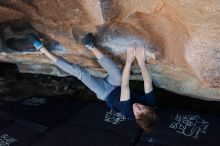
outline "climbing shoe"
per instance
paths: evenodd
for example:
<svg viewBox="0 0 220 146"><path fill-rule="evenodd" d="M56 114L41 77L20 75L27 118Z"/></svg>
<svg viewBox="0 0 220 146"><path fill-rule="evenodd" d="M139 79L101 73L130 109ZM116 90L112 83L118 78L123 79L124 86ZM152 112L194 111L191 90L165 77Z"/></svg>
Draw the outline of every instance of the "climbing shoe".
<svg viewBox="0 0 220 146"><path fill-rule="evenodd" d="M82 40L82 43L90 50L92 50L94 46L95 38L92 33L88 33Z"/></svg>
<svg viewBox="0 0 220 146"><path fill-rule="evenodd" d="M29 37L29 42L34 45L34 47L37 49L35 50L40 50L43 46L43 45L39 38L36 36L32 34L30 34Z"/></svg>

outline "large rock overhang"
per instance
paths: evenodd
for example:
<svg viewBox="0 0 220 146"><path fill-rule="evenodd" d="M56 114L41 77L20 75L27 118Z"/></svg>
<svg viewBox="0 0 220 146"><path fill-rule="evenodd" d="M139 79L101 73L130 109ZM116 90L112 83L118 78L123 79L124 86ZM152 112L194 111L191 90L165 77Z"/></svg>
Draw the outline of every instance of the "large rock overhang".
<svg viewBox="0 0 220 146"><path fill-rule="evenodd" d="M110 1L106 0L89 0L85 1L77 0L64 0L60 1L48 0L18 1L20 0L0 1L0 61L7 62L11 62L17 64L21 72L40 73L61 76L69 75L58 68L46 57L32 48L25 41L29 33L37 33L44 38L46 46L57 55L63 56L70 61L85 67L93 74L97 76L105 76L105 72L96 61L94 55L88 51L79 43L81 38L88 32L93 32L97 38L96 42L103 52L119 64L122 69L125 62L125 52L128 45L134 43L146 47L146 54L150 71L156 86L181 94L207 100L220 100L220 45L219 41L220 37L220 4L218 0L208 1L202 1L196 0L192 1L178 0L162 1L164 0L114 0ZM137 64L133 64L131 79L142 80L140 71Z"/></svg>

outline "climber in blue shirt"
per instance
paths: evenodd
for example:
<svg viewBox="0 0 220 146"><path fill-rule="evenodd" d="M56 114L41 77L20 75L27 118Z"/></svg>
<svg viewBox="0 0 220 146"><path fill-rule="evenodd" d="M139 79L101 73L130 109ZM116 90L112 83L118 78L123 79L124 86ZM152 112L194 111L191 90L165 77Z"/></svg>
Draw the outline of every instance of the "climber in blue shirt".
<svg viewBox="0 0 220 146"><path fill-rule="evenodd" d="M90 33L88 33L83 40L84 45L85 44L86 48L92 51L96 57L100 65L107 71L108 75L104 78L95 77L89 73L86 69L82 68L78 65L70 62L61 57L58 57L47 50L36 36L32 35L30 36L30 40L36 49L43 53L53 61L54 61L57 66L68 73L76 77L80 80L90 89L96 94L98 99L105 101L108 106L113 109L117 111L122 113L127 119L136 121L139 126L147 132L152 130L156 124L157 120L157 116L153 109L155 102L155 97L153 92L152 81L149 71L145 63L146 62L145 53L145 47L128 47L127 52L127 57L125 66L122 75L119 67L109 58L103 54L95 47L94 42L94 36ZM139 66L141 70L144 82L144 88L145 92L143 94L136 91L130 90L129 85L130 72L132 63L135 59L136 58Z"/></svg>

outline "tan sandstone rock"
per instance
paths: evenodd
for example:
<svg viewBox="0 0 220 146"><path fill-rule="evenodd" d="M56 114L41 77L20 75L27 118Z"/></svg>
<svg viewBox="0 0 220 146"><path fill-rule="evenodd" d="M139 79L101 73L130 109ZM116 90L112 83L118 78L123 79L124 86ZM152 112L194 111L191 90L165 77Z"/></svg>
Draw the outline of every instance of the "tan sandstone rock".
<svg viewBox="0 0 220 146"><path fill-rule="evenodd" d="M35 51L26 44L25 40L30 32L36 32L41 34L48 46L55 46L56 49L50 48L57 54L63 56L72 62L77 63L87 68L94 74L98 76L104 76L104 71L96 62L94 56L79 43L80 39L88 32L93 32L96 36L97 45L103 48L102 51L116 61L123 68L126 47L131 43L136 43L147 48L146 55L148 59L149 67L153 77L154 82L157 86L177 93L207 100L220 100L220 0L114 0L34 0L30 1L26 0L21 1L19 0L0 0L0 38L0 60L3 61L16 63L22 72L28 72L50 74L61 76L68 75L56 67L53 63L40 53ZM142 79L138 67L134 63L132 75L131 79ZM62 44L61 46L57 42Z"/></svg>

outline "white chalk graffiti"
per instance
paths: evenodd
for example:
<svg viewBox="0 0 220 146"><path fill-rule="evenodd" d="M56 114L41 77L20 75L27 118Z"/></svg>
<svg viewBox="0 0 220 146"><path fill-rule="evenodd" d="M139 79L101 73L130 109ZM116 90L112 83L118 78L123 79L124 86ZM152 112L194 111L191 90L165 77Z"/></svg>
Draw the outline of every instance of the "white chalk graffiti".
<svg viewBox="0 0 220 146"><path fill-rule="evenodd" d="M22 102L22 104L32 106L38 106L46 103L46 99L45 98L33 97L31 99L27 99Z"/></svg>
<svg viewBox="0 0 220 146"><path fill-rule="evenodd" d="M208 126L209 126L209 122L206 121L201 118L197 115L182 115L177 113L175 117L174 116L174 121L170 124L170 128L177 130L175 131L177 132L184 135L184 136L193 137L194 139L198 139L200 133L206 134Z"/></svg>
<svg viewBox="0 0 220 146"><path fill-rule="evenodd" d="M109 122L112 124L119 124L121 122L125 121L126 119L124 115L122 113L114 111L112 108L108 113L107 111L105 117L104 121Z"/></svg>
<svg viewBox="0 0 220 146"><path fill-rule="evenodd" d="M4 134L0 136L0 146L9 146L13 143L17 142L17 140L11 137L7 134Z"/></svg>

